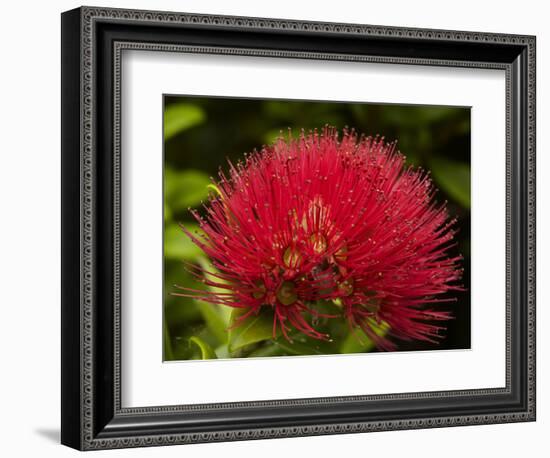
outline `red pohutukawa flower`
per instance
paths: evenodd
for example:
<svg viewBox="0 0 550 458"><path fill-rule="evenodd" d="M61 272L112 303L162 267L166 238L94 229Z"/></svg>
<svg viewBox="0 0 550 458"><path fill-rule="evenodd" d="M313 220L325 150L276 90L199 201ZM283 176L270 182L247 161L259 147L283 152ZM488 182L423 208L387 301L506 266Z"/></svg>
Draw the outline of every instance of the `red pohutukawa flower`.
<svg viewBox="0 0 550 458"><path fill-rule="evenodd" d="M461 279L460 256L449 256L456 220L449 219L445 204L437 204L434 199L435 190L427 173L405 165L405 157L396 150L396 143L386 143L383 138L358 136L354 131L345 131L341 137L335 129L326 127L322 133L301 134L299 138L279 138L275 143L245 157L244 161L230 166L229 177L222 172L215 185L218 192L210 197L203 217L193 210L203 232L202 236L185 232L209 257L217 272L194 271L210 287L210 291L187 290L180 295L190 295L208 302L243 309L240 320L268 310L272 311L274 336L279 329L287 339L292 328L316 339L331 338L315 328L316 317L338 318L336 314L324 315L315 307L321 301L333 301L354 332L359 327L382 350L395 349L392 337L408 340L438 342L443 321L452 318L451 312L436 309L439 302L453 300L441 294L461 288L456 282ZM390 329L385 336L381 328Z"/></svg>

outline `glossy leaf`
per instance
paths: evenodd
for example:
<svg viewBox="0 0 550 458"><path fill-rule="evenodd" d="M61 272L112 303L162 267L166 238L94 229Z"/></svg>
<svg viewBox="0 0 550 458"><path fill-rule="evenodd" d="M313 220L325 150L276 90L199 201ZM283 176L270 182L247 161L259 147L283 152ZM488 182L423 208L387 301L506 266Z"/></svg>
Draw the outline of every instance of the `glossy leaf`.
<svg viewBox="0 0 550 458"><path fill-rule="evenodd" d="M189 169L179 172L175 172L170 169L165 169L165 182L164 186L165 194L165 201L173 212L185 211L190 207L195 207L208 198L209 189L208 187L211 183L209 176L203 172L197 170Z"/></svg>
<svg viewBox="0 0 550 458"><path fill-rule="evenodd" d="M256 315L252 314L235 326L241 316L246 313L246 309L242 309L234 308L231 313L230 319L229 340L229 351L233 352L248 345L273 338L273 314L263 311Z"/></svg>
<svg viewBox="0 0 550 458"><path fill-rule="evenodd" d="M215 354L216 353L218 359L227 359L231 357L229 353L228 346L227 344L226 344L218 346L215 350Z"/></svg>
<svg viewBox="0 0 550 458"><path fill-rule="evenodd" d="M251 358L276 356L282 356L287 354L284 349L279 346L275 343L271 343L262 346L252 351L246 356Z"/></svg>
<svg viewBox="0 0 550 458"><path fill-rule="evenodd" d="M435 181L439 188L446 192L449 196L465 208L470 208L470 166L465 163L442 158L433 158L429 163L430 170Z"/></svg>
<svg viewBox="0 0 550 458"><path fill-rule="evenodd" d="M198 308L204 319L209 330L213 334L220 344L227 342L227 327L220 308L217 304L211 304L203 301L195 300L194 302Z"/></svg>
<svg viewBox="0 0 550 458"><path fill-rule="evenodd" d="M298 331L291 332L289 336L291 340L287 340L284 336L280 336L275 340L275 344L284 350L285 354L292 355L313 355L334 354L339 353L339 349L338 345L339 337L335 334L331 333L329 328L328 328L320 323L315 327L321 332L328 333L330 337L328 340L322 340L309 337ZM321 308L324 306L331 309L330 303L324 302L317 305Z"/></svg>
<svg viewBox="0 0 550 458"><path fill-rule="evenodd" d="M175 286L170 290L168 291L165 297L165 318L168 323L172 323L175 328L190 322L200 320L202 316L194 300L189 298L172 296L172 293L176 293L179 291ZM178 286L189 286L182 282L178 282Z"/></svg>
<svg viewBox="0 0 550 458"><path fill-rule="evenodd" d="M183 260L193 260L202 254L202 250L192 242L192 241L177 224L171 223L166 226L164 236L164 251L166 259ZM194 224L185 224L186 228L193 233L197 232L199 229L198 225Z"/></svg>
<svg viewBox="0 0 550 458"><path fill-rule="evenodd" d="M200 256L197 260L205 276L215 281L220 284L224 284L224 280L219 277L212 277L218 274L217 270L208 259L204 256ZM224 324L226 330L229 325L231 317L232 308L228 306L220 305L216 305L216 311L219 316ZM214 293L225 292L223 288L212 286L208 286L209 290Z"/></svg>
<svg viewBox="0 0 550 458"><path fill-rule="evenodd" d="M205 360L210 359L217 359L215 351L203 340L196 336L192 336L189 340L190 343L196 345L200 349L201 353L201 359Z"/></svg>
<svg viewBox="0 0 550 458"><path fill-rule="evenodd" d="M165 108L164 117L164 138L167 140L184 131L204 122L206 118L205 112L197 105L182 103L169 105Z"/></svg>
<svg viewBox="0 0 550 458"><path fill-rule="evenodd" d="M371 351L375 348L375 344L360 328L356 328L354 332L349 332L343 341L340 347L340 353L344 354L351 353L365 353ZM378 325L372 320L374 331L378 336L383 337L388 333L389 327L385 322Z"/></svg>
<svg viewBox="0 0 550 458"><path fill-rule="evenodd" d="M294 340L291 342L283 338L281 338L276 341L276 345L290 355L316 355L331 354L336 352L331 348L330 342L306 340L302 341Z"/></svg>
<svg viewBox="0 0 550 458"><path fill-rule="evenodd" d="M174 356L172 348L172 344L169 330L165 320L164 321L164 360L167 361L174 360Z"/></svg>
<svg viewBox="0 0 550 458"><path fill-rule="evenodd" d="M169 206L165 203L164 206L163 215L164 213L164 219L165 223L170 222L172 219L172 212Z"/></svg>

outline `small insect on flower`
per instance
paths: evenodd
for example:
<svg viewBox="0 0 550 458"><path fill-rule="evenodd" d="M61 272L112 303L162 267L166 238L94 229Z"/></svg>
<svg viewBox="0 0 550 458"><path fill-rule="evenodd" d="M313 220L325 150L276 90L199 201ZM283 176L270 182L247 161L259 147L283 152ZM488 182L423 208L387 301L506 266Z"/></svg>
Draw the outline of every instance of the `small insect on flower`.
<svg viewBox="0 0 550 458"><path fill-rule="evenodd" d="M451 313L437 308L438 304L452 299L442 294L462 288L457 282L461 279L460 256L450 256L456 220L449 218L445 204L437 204L434 199L435 189L427 172L406 166L404 157L396 149L396 143L386 143L383 138L360 136L346 129L341 136L335 128L325 127L322 132L301 133L300 138L280 138L273 144L246 156L242 162L229 165L229 175L221 172L202 216L193 211L203 233L198 235L182 230L207 254L216 272L204 272L197 268L190 269L211 288L206 291L183 288L179 295L195 297L207 302L242 309L241 321L254 314L270 312L273 316L273 333L280 332L289 340L289 333L301 333L316 339L330 339L315 326L319 318L346 320L353 333L360 329L382 350L395 350L395 339L438 342L446 320L453 318ZM336 305L337 314L322 313L319 303L328 301Z"/></svg>

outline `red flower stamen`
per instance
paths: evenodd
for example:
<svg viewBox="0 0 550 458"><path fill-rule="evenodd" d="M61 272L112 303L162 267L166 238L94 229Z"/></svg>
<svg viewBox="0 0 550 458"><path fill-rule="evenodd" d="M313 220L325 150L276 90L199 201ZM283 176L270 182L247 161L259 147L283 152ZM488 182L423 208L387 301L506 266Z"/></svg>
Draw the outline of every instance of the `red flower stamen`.
<svg viewBox="0 0 550 458"><path fill-rule="evenodd" d="M386 143L383 138L358 136L354 131L345 131L340 139L336 130L328 127L320 133L301 134L299 138L278 139L275 144L246 156L244 161L229 165L229 177L222 172L206 205L204 218L192 211L204 234L199 236L182 229L209 257L218 273L204 272L193 266L189 270L215 292L183 288L179 295L196 297L208 302L249 310L240 318L269 309L274 312L273 333L280 331L287 340L292 329L317 339L328 339L327 335L314 328L317 318L336 319L337 315L319 312L315 305L320 299L335 301L354 333L360 328L382 351L396 349L392 338L437 342L445 328L439 324L452 318L451 313L426 307L451 300L443 294L462 289L457 283L461 279L460 256L449 257L456 221L449 219L445 204L438 205L434 200L435 191L428 173L406 166L404 157L396 151L395 143ZM389 328L389 334L377 333L381 326Z"/></svg>

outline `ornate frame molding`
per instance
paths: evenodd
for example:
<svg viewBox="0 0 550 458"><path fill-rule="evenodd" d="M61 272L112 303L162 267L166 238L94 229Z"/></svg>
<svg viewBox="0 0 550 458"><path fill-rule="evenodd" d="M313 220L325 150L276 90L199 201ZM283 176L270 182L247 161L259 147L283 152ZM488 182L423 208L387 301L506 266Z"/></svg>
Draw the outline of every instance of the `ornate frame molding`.
<svg viewBox="0 0 550 458"><path fill-rule="evenodd" d="M112 9L84 7L65 14L66 39L79 37L79 67L66 71L67 79L78 77L79 156L78 161L79 177L67 176L66 180L78 180L78 215L69 214L64 227L78 225L78 283L79 311L68 312L69 302L64 305L65 325L77 325L79 329L78 342L78 367L73 367L76 356L64 356L64 384L73 386L78 378L77 393L65 402L64 417L73 419L78 416L78 428L63 425L63 442L79 449L96 449L328 434L524 421L535 420L535 99L535 37L528 36L312 22ZM125 49L315 59L501 69L506 71L507 139L507 223L506 270L507 276L506 309L507 337L506 388L447 392L426 392L388 395L309 399L143 408L122 408L120 400L120 123L121 53ZM113 328L113 421L130 417L178 414L225 409L306 406L364 401L415 400L463 396L510 395L512 382L512 232L519 229L514 221L512 187L517 171L512 158L519 139L513 137L513 124L519 114L513 111L518 88L512 84L525 85L526 97L521 100L526 118L525 145L525 170L521 179L526 181L524 217L526 234L525 271L526 323L525 402L519 411L469 415L427 416L379 421L336 422L302 426L280 426L229 429L220 431L148 433L128 434L124 428L105 433L98 420L97 357L97 269L96 265L97 239L98 180L96 158L97 118L98 24L141 26L196 27L244 32L275 31L306 35L335 34L340 36L377 37L433 42L491 44L522 50L519 58L527 61L518 80L517 62L470 61L466 59L420 58L311 51L299 51L208 45L186 45L113 39L113 120L112 124L113 172L113 281L112 294L114 303ZM72 164L76 139L64 140L64 160ZM79 406L68 405L78 397ZM78 413L65 413L78 408ZM67 58L75 57L67 51ZM71 262L64 257L64 265ZM69 344L66 336L63 346Z"/></svg>

